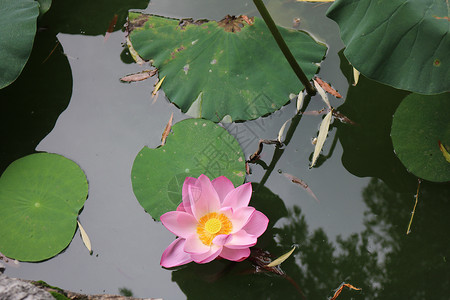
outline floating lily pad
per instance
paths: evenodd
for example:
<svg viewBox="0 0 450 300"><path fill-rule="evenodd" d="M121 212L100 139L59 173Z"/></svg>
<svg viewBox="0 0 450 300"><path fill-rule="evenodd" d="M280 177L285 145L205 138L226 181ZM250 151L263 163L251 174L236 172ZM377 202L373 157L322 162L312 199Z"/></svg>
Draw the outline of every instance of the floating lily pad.
<svg viewBox="0 0 450 300"><path fill-rule="evenodd" d="M178 20L130 12L128 29L133 47L143 59L152 60L154 66L158 68L160 78L166 77L162 87L167 97L185 112L193 116L218 121L228 114L234 120L243 120L254 119L277 110L289 101L289 93L298 93L303 87L289 65L265 24L263 20L257 18L237 17L228 16L219 22L203 20ZM309 79L315 74L327 48L322 44L317 43L313 38L304 32L279 27L280 31L301 67Z"/></svg>
<svg viewBox="0 0 450 300"><path fill-rule="evenodd" d="M19 76L27 61L31 52L36 31L36 23L39 12L39 2L32 0L2 0L0 3L0 53L0 89L10 84Z"/></svg>
<svg viewBox="0 0 450 300"><path fill-rule="evenodd" d="M198 119L188 119L175 124L172 128L173 133L169 135L164 146L154 149L144 147L135 158L131 174L134 194L142 206L153 218L157 219L166 212L175 210L181 201L181 195L182 186L186 177L197 177L202 174L207 175L211 180L220 176L225 176L231 180L235 186L242 184L245 177L245 159L239 144L226 130L210 121Z"/></svg>
<svg viewBox="0 0 450 300"><path fill-rule="evenodd" d="M59 253L71 242L77 226L77 216L86 199L88 191L88 184L84 173L76 163L60 155L45 153L39 153L27 156L12 163L5 171L0 179L0 251L6 256L23 261L39 261L47 259Z"/></svg>
<svg viewBox="0 0 450 300"><path fill-rule="evenodd" d="M449 120L450 112L450 93L446 93L438 95L428 96L413 94L410 95L404 99L395 112L392 126L391 135L394 147L398 157L408 170L418 177L431 181L439 182L450 181L450 164L445 158L439 147L439 140L447 149L450 149L450 124Z"/></svg>
<svg viewBox="0 0 450 300"><path fill-rule="evenodd" d="M344 53L353 66L364 75L369 78L398 88L424 94L435 94L450 91L450 39L448 13L448 1L438 0L413 1L409 0L378 1L374 0L336 0L327 12L327 16L337 22L341 31L341 38L347 46Z"/></svg>

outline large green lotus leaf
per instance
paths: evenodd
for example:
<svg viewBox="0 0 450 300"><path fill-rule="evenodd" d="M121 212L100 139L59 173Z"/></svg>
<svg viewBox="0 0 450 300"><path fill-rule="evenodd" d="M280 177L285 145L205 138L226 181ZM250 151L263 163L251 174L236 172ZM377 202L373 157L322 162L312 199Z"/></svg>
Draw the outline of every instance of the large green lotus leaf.
<svg viewBox="0 0 450 300"><path fill-rule="evenodd" d="M130 12L128 30L131 31L130 37L133 47L143 59L150 59L158 69L160 78L165 77L162 87L167 97L186 113L197 98L198 109L194 109L194 116L217 121L229 114L233 120L244 120L253 119L277 110L289 100L289 94L297 92L303 88L270 33L263 20L255 18L253 25L248 25L242 17L234 18L229 16L219 22L213 21L200 21L178 20ZM315 74L327 48L323 45L318 43L307 34L296 30L291 30L279 27L280 31L308 78Z"/></svg>
<svg viewBox="0 0 450 300"><path fill-rule="evenodd" d="M375 0L337 0L327 11L327 16L337 22L341 31L341 37L347 47L344 53L353 66L368 78L402 89L424 94L437 94L450 90L450 53L449 14L448 1L440 0L387 0L383 1Z"/></svg>
<svg viewBox="0 0 450 300"><path fill-rule="evenodd" d="M153 218L157 219L166 212L175 210L182 198L181 192L183 183L186 177L197 177L203 174L207 175L211 180L220 176L225 176L231 180L235 186L242 184L245 176L245 164L244 155L237 141L223 128L210 121L199 119L188 119L175 124L172 128L173 133L168 136L165 146L154 149L144 147L135 158L131 174L134 194L142 206Z"/></svg>
<svg viewBox="0 0 450 300"><path fill-rule="evenodd" d="M5 170L0 179L0 251L6 256L23 261L40 261L50 258L62 251L71 241L77 226L77 216L86 199L88 191L88 184L84 173L76 163L60 155L45 153L39 153L24 157L14 162Z"/></svg>
<svg viewBox="0 0 450 300"><path fill-rule="evenodd" d="M0 89L8 85L12 82L19 76L27 61L31 52L36 31L36 23L39 12L39 2L32 0L0 0L0 77Z"/></svg>
<svg viewBox="0 0 450 300"><path fill-rule="evenodd" d="M450 112L450 93L443 94L428 96L415 94L411 94L403 100L395 112L392 125L391 136L395 151L399 158L409 171L418 177L431 181L439 182L450 181L450 163L445 158L439 147L438 140L445 146L448 152L450 149L450 124L449 120Z"/></svg>

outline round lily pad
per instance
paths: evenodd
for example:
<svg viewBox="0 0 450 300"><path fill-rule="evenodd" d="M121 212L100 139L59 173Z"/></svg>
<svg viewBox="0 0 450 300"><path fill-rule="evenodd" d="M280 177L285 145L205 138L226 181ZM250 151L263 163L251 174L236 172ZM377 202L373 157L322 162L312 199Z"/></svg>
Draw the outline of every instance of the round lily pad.
<svg viewBox="0 0 450 300"><path fill-rule="evenodd" d="M327 16L337 22L340 28L342 39L346 46L344 53L353 66L364 75L369 78L397 88L424 94L437 94L450 90L450 33L448 9L448 1L438 0L415 1L411 0L392 0L388 1L368 0L336 0L327 12Z"/></svg>
<svg viewBox="0 0 450 300"><path fill-rule="evenodd" d="M254 119L275 111L288 102L290 93L298 93L303 87L289 65L267 27L262 19L243 16L235 17L227 16L219 22L204 20L195 21L191 19L179 20L130 12L128 28L132 45L141 57L152 61L153 65L158 68L160 79L166 77L161 86L168 98L185 112L192 116L218 121L229 114L233 121ZM280 32L306 75L309 79L318 71L318 65L326 53L326 46L317 42L305 32L278 27Z"/></svg>
<svg viewBox="0 0 450 300"><path fill-rule="evenodd" d="M88 193L88 183L84 173L76 163L58 154L39 153L27 156L15 161L5 170L0 179L0 251L6 256L23 261L40 261L53 257L64 249L71 242L77 226L77 216L85 201Z"/></svg>
<svg viewBox="0 0 450 300"><path fill-rule="evenodd" d="M394 115L391 134L393 144L396 154L409 171L418 177L426 180L438 182L450 181L450 162L447 161L444 154L439 146L439 141L444 146L447 152L450 150L450 124L449 120L450 112L450 93L446 93L438 95L428 96L416 94L412 94L408 96L401 102Z"/></svg>
<svg viewBox="0 0 450 300"><path fill-rule="evenodd" d="M186 177L197 177L203 174L207 175L211 180L220 176L225 176L232 181L235 186L242 184L245 177L245 159L239 144L225 129L208 120L196 119L188 119L177 123L172 128L173 133L169 134L165 145L155 149L144 147L135 158L131 174L134 194L142 206L153 218L157 219L166 212L175 210L181 201L182 186Z"/></svg>

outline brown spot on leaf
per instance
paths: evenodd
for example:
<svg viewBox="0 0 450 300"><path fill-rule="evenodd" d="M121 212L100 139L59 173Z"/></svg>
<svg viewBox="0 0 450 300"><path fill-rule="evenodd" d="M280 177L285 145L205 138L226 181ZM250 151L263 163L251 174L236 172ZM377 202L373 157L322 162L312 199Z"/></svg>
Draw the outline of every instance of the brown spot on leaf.
<svg viewBox="0 0 450 300"><path fill-rule="evenodd" d="M220 21L218 22L218 26L222 27L227 32L240 32L241 30L245 25L245 24L249 25L253 25L254 21L254 17L250 18L244 15L239 16L239 17L227 15L227 16Z"/></svg>
<svg viewBox="0 0 450 300"><path fill-rule="evenodd" d="M141 14L140 16L130 21L129 19L127 25L127 30L128 34L130 33L137 28L140 28L144 26L144 25L148 20L150 16L149 15Z"/></svg>
<svg viewBox="0 0 450 300"><path fill-rule="evenodd" d="M433 16L434 18L440 20L441 19L445 20L450 21L450 18L447 16L443 17Z"/></svg>
<svg viewBox="0 0 450 300"><path fill-rule="evenodd" d="M181 30L185 30L185 28L189 25L196 25L198 26L203 24L209 22L209 21L205 19L195 20L195 22L192 18L189 18L185 19L181 19L178 26Z"/></svg>
<svg viewBox="0 0 450 300"><path fill-rule="evenodd" d="M439 67L441 63L439 59L435 59L433 63L433 64L435 67Z"/></svg>

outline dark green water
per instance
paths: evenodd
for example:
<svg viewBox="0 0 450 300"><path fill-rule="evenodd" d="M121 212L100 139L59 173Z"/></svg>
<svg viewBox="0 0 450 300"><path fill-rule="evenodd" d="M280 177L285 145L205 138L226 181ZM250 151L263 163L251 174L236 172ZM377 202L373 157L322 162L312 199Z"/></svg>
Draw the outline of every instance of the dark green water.
<svg viewBox="0 0 450 300"><path fill-rule="evenodd" d="M133 1L125 3L121 1L57 1L42 22L29 63L21 76L13 85L0 91L2 140L0 169L4 170L9 163L36 150L62 154L78 163L89 178L89 196L79 218L92 240L94 254L90 257L77 232L69 247L56 257L41 263L21 263L19 268L6 267L7 276L44 281L68 290L92 294L105 293L118 294L120 288L128 288L137 297L157 297L167 299L230 299L303 299L327 299L342 282L348 282L363 291L344 290L338 299L450 299L450 243L449 230L450 184L422 183L411 234L406 235L418 180L408 173L395 156L389 136L392 115L406 93L362 78L356 87L351 86L351 68L339 52L343 47L336 24L324 16L329 4L297 3L293 1L272 0L266 2L277 24L290 27L294 18L301 18L300 28L330 46L318 76L332 83L346 100L331 98L332 105L358 124L354 127L334 121L317 168L308 169L313 149L310 141L317 133L322 116L304 116L296 127L290 128L291 140L282 150L268 145L262 153L262 162L272 167L266 172L263 163L251 166L252 172L246 179L255 183L252 204L267 215L272 222L257 246L277 256L289 251L294 244L299 247L294 256L281 265L288 278L260 273L248 262L236 264L225 261L216 261L206 265L191 264L174 272L159 267L160 256L174 236L144 211L133 194L130 177L133 160L143 145L159 146L162 132L172 112L176 123L186 117L160 93L154 103L151 94L155 78L135 84L123 84L118 80L123 76L143 69L132 62L124 49L125 36L121 29L128 9L142 9L146 12L170 17L219 19L228 14L258 15L252 1L173 0ZM275 139L282 124L295 114L295 102L264 118L225 126L239 141L247 157L256 150L259 138ZM304 180L318 197L319 204L301 188L279 173L289 173ZM103 36L115 14L119 15L116 29L106 41ZM311 102L307 110L317 110L324 107L317 95ZM46 61L59 40L59 45ZM279 160L271 164L273 156Z"/></svg>

